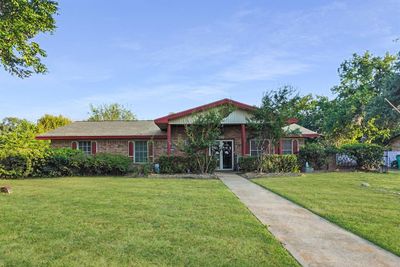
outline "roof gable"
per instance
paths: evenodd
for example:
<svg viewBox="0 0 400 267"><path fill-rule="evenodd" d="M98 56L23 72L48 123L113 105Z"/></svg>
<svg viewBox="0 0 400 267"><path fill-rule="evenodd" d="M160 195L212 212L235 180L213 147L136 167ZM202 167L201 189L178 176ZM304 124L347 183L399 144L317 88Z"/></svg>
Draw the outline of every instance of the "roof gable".
<svg viewBox="0 0 400 267"><path fill-rule="evenodd" d="M159 126L167 124L171 121L174 120L192 115L196 113L212 109L213 108L224 105L229 104L239 109L246 110L250 111L255 109L255 107L236 101L229 99L226 99L228 98L217 101L190 109L175 113L162 117L155 119L154 122Z"/></svg>

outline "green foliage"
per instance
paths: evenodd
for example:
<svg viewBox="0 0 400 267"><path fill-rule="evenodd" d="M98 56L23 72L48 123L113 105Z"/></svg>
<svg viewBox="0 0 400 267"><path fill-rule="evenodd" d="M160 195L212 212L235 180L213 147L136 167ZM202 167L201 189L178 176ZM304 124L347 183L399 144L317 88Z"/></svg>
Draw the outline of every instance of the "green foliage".
<svg viewBox="0 0 400 267"><path fill-rule="evenodd" d="M329 118L328 123L325 128L325 133L338 144L350 142L382 143L390 137L390 129L383 127L379 127L380 114L372 113L368 116L368 111L376 98L382 95L384 86L388 78L395 71L396 61L398 57L388 54L383 57L372 56L368 51L362 55L354 54L352 58L342 63L339 69L340 84L331 90L338 95L333 102L331 109L326 111Z"/></svg>
<svg viewBox="0 0 400 267"><path fill-rule="evenodd" d="M239 159L239 165L242 170L248 172L252 171L256 171L268 173L295 173L299 172L299 167L298 160L296 155L264 155L261 157L243 157Z"/></svg>
<svg viewBox="0 0 400 267"><path fill-rule="evenodd" d="M67 176L80 175L82 167L87 158L82 151L78 150L74 150L69 148L63 148L61 149L53 149L49 150L45 158L36 162L35 167L31 176L40 177L56 177Z"/></svg>
<svg viewBox="0 0 400 267"><path fill-rule="evenodd" d="M93 156L87 156L82 163L79 175L124 175L128 173L131 168L132 161L129 157L125 156L106 153L99 153Z"/></svg>
<svg viewBox="0 0 400 267"><path fill-rule="evenodd" d="M327 148L323 145L319 143L309 143L300 149L298 157L301 166L305 166L307 161L314 169L322 169L327 163L329 154Z"/></svg>
<svg viewBox="0 0 400 267"><path fill-rule="evenodd" d="M90 105L90 116L88 120L89 121L103 121L112 120L110 121L118 120L129 121L136 120L136 116L133 114L134 113L122 105L117 103L113 103L107 105L107 104L96 106Z"/></svg>
<svg viewBox="0 0 400 267"><path fill-rule="evenodd" d="M241 170L245 172L250 172L255 171L258 169L259 163L259 158L257 157L250 156L248 157L243 157L239 158L239 164L240 170Z"/></svg>
<svg viewBox="0 0 400 267"><path fill-rule="evenodd" d="M341 146L342 153L347 155L356 161L358 168L364 170L373 170L379 168L383 161L383 157L384 147L374 144L358 143L352 144L346 144Z"/></svg>
<svg viewBox="0 0 400 267"><path fill-rule="evenodd" d="M253 138L264 141L257 142L258 150L261 151L266 151L266 144L265 140L270 140L272 146L277 144L281 138L287 135L295 133L287 131L284 126L287 126L287 121L294 113L298 113L301 108L308 100L300 97L294 88L290 86L284 86L282 87L264 94L261 106L255 109L252 113L252 117L248 121L248 126L251 130ZM258 154L259 162L262 162L263 154ZM258 171L262 171L262 164L258 164L259 168Z"/></svg>
<svg viewBox="0 0 400 267"><path fill-rule="evenodd" d="M160 166L160 173L168 174L183 173L202 173L199 166L193 158L185 156L160 156L157 161ZM211 158L208 170L209 173L213 173L217 166L217 162L215 158ZM204 157L198 160L205 161L205 155ZM199 164L202 166L204 163Z"/></svg>
<svg viewBox="0 0 400 267"><path fill-rule="evenodd" d="M214 155L209 155L208 152L209 148L214 145L216 139L218 139L222 132L221 126L221 122L233 111L233 107L230 105L220 107L198 114L197 115L192 124L185 125L185 131L187 139L179 145L181 150L189 157L193 160L196 170L200 173L213 173L215 161ZM215 151L211 152L215 154Z"/></svg>
<svg viewBox="0 0 400 267"><path fill-rule="evenodd" d="M0 0L0 61L4 68L12 74L22 78L29 77L33 73L45 73L47 70L45 65L41 62L41 58L46 56L46 52L40 48L39 44L31 40L40 33L52 32L56 29L54 17L57 11L57 5L56 1L44 0Z"/></svg>
<svg viewBox="0 0 400 267"><path fill-rule="evenodd" d="M37 127L28 121L15 118L5 118L0 124L0 177L24 177L29 176L32 172L35 164L45 158L49 147L49 141L43 141L35 140L35 136L37 132Z"/></svg>
<svg viewBox="0 0 400 267"><path fill-rule="evenodd" d="M188 157L178 156L160 156L157 161L157 162L160 166L160 173L168 174L181 173L185 173L189 172L191 163L189 158Z"/></svg>
<svg viewBox="0 0 400 267"><path fill-rule="evenodd" d="M57 116L46 114L39 119L38 118L37 125L37 132L40 133L48 132L49 131L69 124L73 122L70 119L65 117L61 115Z"/></svg>
<svg viewBox="0 0 400 267"><path fill-rule="evenodd" d="M134 165L132 168L132 175L139 177L146 177L151 173L153 172L153 165L150 163L144 163L146 164L142 164Z"/></svg>
<svg viewBox="0 0 400 267"><path fill-rule="evenodd" d="M286 133L283 127L287 125L287 121L293 112L292 108L294 104L298 102L300 98L294 89L288 85L266 93L265 93L262 99L262 105L254 110L252 118L248 120L248 126L254 134L256 139L263 140L270 140L274 146ZM259 149L263 151L265 149Z"/></svg>
<svg viewBox="0 0 400 267"><path fill-rule="evenodd" d="M132 160L126 156L103 153L99 153L89 157L80 151L67 148L61 149L49 149L44 153L42 157L29 157L29 155L21 153L10 153L0 159L0 178L7 178L40 177L82 176L89 175L124 175L132 170Z"/></svg>

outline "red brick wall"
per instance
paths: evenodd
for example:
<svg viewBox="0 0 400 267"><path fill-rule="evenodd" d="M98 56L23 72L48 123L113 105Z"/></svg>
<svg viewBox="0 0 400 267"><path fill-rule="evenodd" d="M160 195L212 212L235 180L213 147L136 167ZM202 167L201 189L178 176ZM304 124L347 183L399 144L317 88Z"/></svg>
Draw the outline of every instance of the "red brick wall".
<svg viewBox="0 0 400 267"><path fill-rule="evenodd" d="M65 140L52 140L51 143L51 147L54 148L71 148L71 141Z"/></svg>

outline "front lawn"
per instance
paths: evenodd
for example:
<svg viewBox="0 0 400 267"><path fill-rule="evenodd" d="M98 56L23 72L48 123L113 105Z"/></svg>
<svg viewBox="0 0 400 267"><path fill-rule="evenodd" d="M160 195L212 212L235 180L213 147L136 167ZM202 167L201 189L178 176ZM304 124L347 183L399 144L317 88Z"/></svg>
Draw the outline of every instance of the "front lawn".
<svg viewBox="0 0 400 267"><path fill-rule="evenodd" d="M263 178L252 180L257 183L301 205L335 223L361 236L400 256L400 177L399 173L383 174L365 173L355 172L353 173L332 173L308 174L300 177ZM360 186L364 182L369 183L369 187Z"/></svg>
<svg viewBox="0 0 400 267"><path fill-rule="evenodd" d="M0 266L147 266L151 265L180 266L299 266L289 254L223 184L217 180L140 179L124 178L60 178L58 179L0 180L0 185L7 184L13 186L13 193L9 195L0 194Z"/></svg>

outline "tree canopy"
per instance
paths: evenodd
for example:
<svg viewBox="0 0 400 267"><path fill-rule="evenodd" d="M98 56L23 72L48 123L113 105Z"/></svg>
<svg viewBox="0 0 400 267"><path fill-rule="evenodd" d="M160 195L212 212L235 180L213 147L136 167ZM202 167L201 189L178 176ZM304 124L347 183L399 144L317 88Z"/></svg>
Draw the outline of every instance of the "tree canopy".
<svg viewBox="0 0 400 267"><path fill-rule="evenodd" d="M61 115L57 116L46 114L39 119L38 118L37 125L37 130L39 133L43 133L57 128L63 126L64 126L69 124L73 122L68 118L65 117Z"/></svg>
<svg viewBox="0 0 400 267"><path fill-rule="evenodd" d="M105 104L97 106L91 105L90 106L90 111L88 121L97 121L116 120L120 120L127 121L136 120L136 118L135 114L124 106L120 104L116 103L111 103L113 104Z"/></svg>
<svg viewBox="0 0 400 267"><path fill-rule="evenodd" d="M42 58L46 56L46 52L40 47L38 43L32 40L36 36L40 33L52 32L56 29L54 17L58 8L57 2L49 0L0 0L0 61L6 71L21 78L25 78L30 76L34 73L44 73L48 70L42 62Z"/></svg>

